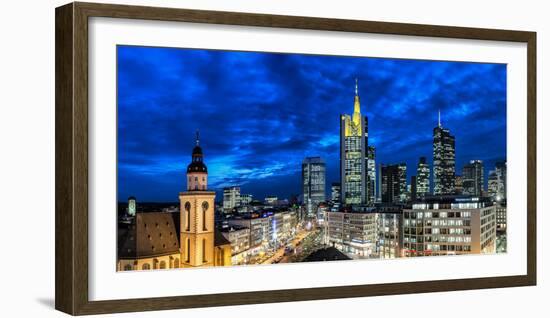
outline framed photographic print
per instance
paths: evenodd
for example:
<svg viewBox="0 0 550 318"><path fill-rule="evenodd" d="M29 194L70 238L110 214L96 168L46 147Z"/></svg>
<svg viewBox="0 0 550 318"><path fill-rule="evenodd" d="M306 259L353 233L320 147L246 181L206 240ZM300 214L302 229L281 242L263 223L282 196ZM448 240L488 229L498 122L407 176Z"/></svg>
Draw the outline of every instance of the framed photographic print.
<svg viewBox="0 0 550 318"><path fill-rule="evenodd" d="M83 3L71 3L56 9L56 309L75 315L199 307L536 285L536 32L348 20Z"/></svg>

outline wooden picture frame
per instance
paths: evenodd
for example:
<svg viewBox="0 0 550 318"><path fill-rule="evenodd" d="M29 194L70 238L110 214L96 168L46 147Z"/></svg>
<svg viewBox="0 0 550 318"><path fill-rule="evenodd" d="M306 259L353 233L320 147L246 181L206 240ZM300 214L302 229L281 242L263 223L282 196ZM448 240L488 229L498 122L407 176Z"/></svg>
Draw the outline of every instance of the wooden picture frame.
<svg viewBox="0 0 550 318"><path fill-rule="evenodd" d="M55 306L57 310L76 315L250 304L416 293L536 285L536 33L532 32L410 24L305 17L163 8L74 2L56 9L56 55L55 59L56 73L55 93L56 97L56 169L56 239ZM145 299L122 299L102 301L90 301L88 297L89 278L88 273L88 21L89 17L101 17L206 23L214 24L369 33L431 37L519 42L527 43L527 128L527 233L527 275L382 284L233 293L151 298Z"/></svg>

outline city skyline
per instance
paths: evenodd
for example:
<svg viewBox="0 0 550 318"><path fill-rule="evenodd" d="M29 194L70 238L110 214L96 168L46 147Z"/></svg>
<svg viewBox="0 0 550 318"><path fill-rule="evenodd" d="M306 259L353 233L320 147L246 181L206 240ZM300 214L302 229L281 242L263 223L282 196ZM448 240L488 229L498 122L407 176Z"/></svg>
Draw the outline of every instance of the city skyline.
<svg viewBox="0 0 550 318"><path fill-rule="evenodd" d="M476 159L484 161L485 181L495 162L506 158L506 66L498 64L404 60L267 53L234 52L118 46L119 133L118 137L119 201L124 201L132 195L143 201L177 201L177 193L185 189L185 179L181 174L187 164L195 130L201 127L201 141L207 150L204 155L209 167L210 186L218 192L225 186L239 185L243 193L251 193L257 200L271 194L285 198L301 193L301 162L306 156L321 156L327 163L326 187L339 180L339 115L353 112L354 82L358 77L362 113L369 117L369 145L376 146L376 164L407 163L408 180L415 174L418 158L424 156L432 168L432 130L437 125L438 110L441 110L443 127L450 129L456 138L456 171L460 172L465 164Z"/></svg>

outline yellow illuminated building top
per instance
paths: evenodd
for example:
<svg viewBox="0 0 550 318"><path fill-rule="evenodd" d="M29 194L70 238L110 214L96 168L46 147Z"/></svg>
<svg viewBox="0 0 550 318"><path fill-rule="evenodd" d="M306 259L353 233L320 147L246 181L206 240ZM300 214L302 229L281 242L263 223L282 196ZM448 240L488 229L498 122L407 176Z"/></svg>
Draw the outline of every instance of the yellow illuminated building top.
<svg viewBox="0 0 550 318"><path fill-rule="evenodd" d="M356 79L355 91L354 106L354 111L352 117L348 115L343 115L342 118L345 122L345 137L358 136L362 136L362 120L360 108L360 101L358 93L358 84Z"/></svg>

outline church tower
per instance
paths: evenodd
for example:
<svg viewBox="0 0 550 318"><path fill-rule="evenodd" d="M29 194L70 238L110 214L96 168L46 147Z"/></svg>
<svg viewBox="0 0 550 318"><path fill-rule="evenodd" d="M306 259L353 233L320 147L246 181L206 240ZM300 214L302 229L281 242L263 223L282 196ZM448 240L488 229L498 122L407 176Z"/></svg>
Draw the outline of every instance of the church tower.
<svg viewBox="0 0 550 318"><path fill-rule="evenodd" d="M214 209L215 191L207 191L207 168L203 161L203 153L199 143L199 135L197 131L196 144L192 152L192 160L187 169L187 191L179 193L180 205L180 220L181 224L180 239L181 260L184 267L214 266Z"/></svg>

